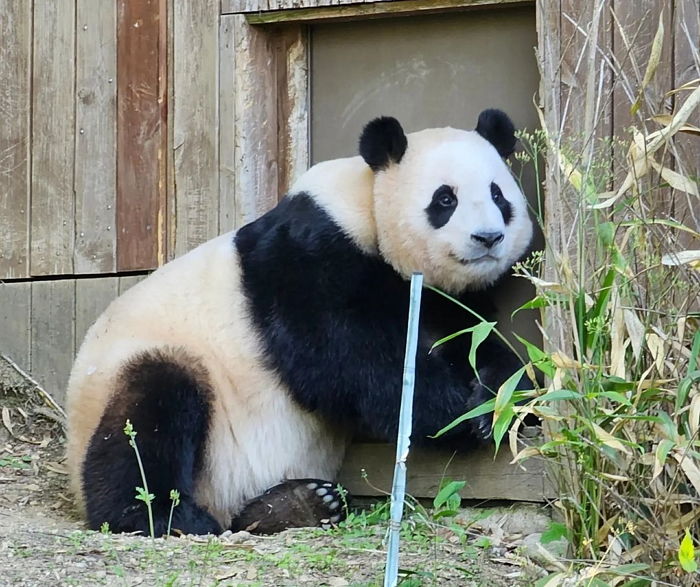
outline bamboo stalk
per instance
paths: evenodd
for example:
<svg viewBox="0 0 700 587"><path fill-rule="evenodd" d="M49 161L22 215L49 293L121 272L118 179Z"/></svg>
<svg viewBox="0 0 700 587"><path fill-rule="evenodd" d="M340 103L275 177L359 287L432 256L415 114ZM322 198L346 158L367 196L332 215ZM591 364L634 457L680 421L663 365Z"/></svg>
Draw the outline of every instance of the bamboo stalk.
<svg viewBox="0 0 700 587"><path fill-rule="evenodd" d="M417 349L419 320L423 278L422 273L413 273L411 280L407 338L403 374L403 381L397 440L396 459L391 498L391 516L389 532L389 542L385 572L384 587L393 587L397 586L400 532L406 485L406 461L409 451L412 422L413 401L415 380L415 362Z"/></svg>

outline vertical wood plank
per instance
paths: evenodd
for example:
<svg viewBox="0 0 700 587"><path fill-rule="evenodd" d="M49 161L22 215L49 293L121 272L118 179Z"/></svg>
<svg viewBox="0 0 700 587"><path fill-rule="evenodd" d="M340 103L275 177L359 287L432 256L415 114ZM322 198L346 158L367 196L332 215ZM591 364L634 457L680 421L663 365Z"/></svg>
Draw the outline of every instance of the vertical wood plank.
<svg viewBox="0 0 700 587"><path fill-rule="evenodd" d="M113 0L77 0L76 58L76 133L75 156L76 238L74 255L75 273L113 272L116 268L116 229L115 225L116 191L116 6Z"/></svg>
<svg viewBox="0 0 700 587"><path fill-rule="evenodd" d="M307 26L299 25L286 27L276 35L277 49L276 53L277 69L277 113L279 130L278 147L280 164L278 179L278 197L282 197L296 179L308 168L310 136L309 117L310 96L309 91L309 35Z"/></svg>
<svg viewBox="0 0 700 587"><path fill-rule="evenodd" d="M31 369L30 358L30 330L31 308L31 287L29 282L0 283L0 352L7 355L21 367L27 371Z"/></svg>
<svg viewBox="0 0 700 587"><path fill-rule="evenodd" d="M616 2L614 9L616 21L613 31L614 36L612 45L618 69L614 93L614 134L621 136L631 124L646 126L646 122L649 117L667 112L670 108L670 98L666 99L664 95L672 85L673 79L672 55L673 49L673 30L672 3L653 0L639 0L634 2ZM631 112L631 108L639 94L651 50L653 40L659 24L659 19L663 19L665 33L660 63L652 80L643 92L639 110L635 116Z"/></svg>
<svg viewBox="0 0 700 587"><path fill-rule="evenodd" d="M31 99L30 80L32 44L32 2L17 2L13 0L0 0L0 76L0 118L2 125L0 136L0 234L0 278L10 278L27 277L29 270L29 224L30 190L29 172L30 151L30 115Z"/></svg>
<svg viewBox="0 0 700 587"><path fill-rule="evenodd" d="M166 14L160 14L162 6L161 0L145 0L138 2L119 0L117 19L117 253L117 269L121 271L154 268L164 257L161 235L157 231L164 221L163 197L160 191L165 189L160 166L166 164L163 146L165 142L167 106L164 96L166 80L161 79L161 43L162 23L167 21Z"/></svg>
<svg viewBox="0 0 700 587"><path fill-rule="evenodd" d="M277 204L278 190L277 107L274 89L276 85L276 68L274 64L274 47L269 37L269 32L248 25L243 14L234 17L234 30L236 58L235 69L235 191L237 195L238 212L242 223L250 222Z"/></svg>
<svg viewBox="0 0 700 587"><path fill-rule="evenodd" d="M218 62L219 0L201 0L197 2L174 2L174 83L175 87L174 122L174 154L177 216L175 246L175 254L179 255L218 234L218 192L219 188L218 165Z"/></svg>
<svg viewBox="0 0 700 587"><path fill-rule="evenodd" d="M72 278L53 281L39 281L31 283L31 372L40 384L63 406L65 398L65 390L74 357L75 282Z"/></svg>
<svg viewBox="0 0 700 587"><path fill-rule="evenodd" d="M74 198L73 189L74 155L75 6L74 0L34 0L32 128L32 162L31 275L55 275L73 272L74 217Z"/></svg>
<svg viewBox="0 0 700 587"><path fill-rule="evenodd" d="M77 353L88 329L108 306L118 295L119 277L109 276L110 277L81 279L76 280L75 293L75 352Z"/></svg>
<svg viewBox="0 0 700 587"><path fill-rule="evenodd" d="M235 185L235 70L236 57L235 50L234 21L235 17L223 14L220 18L219 35L219 194L219 231L223 233L241 226L241 219L237 207Z"/></svg>

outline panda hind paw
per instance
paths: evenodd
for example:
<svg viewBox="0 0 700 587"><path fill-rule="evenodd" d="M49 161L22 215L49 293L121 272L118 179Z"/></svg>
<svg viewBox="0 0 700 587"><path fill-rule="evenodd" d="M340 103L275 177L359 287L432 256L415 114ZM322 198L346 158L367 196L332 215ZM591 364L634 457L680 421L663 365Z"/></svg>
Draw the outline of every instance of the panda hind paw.
<svg viewBox="0 0 700 587"><path fill-rule="evenodd" d="M329 528L346 517L347 492L334 483L317 479L294 479L288 480L269 489L262 495L249 501L232 523L231 531L245 530L259 534L269 534L296 527L315 527Z"/></svg>

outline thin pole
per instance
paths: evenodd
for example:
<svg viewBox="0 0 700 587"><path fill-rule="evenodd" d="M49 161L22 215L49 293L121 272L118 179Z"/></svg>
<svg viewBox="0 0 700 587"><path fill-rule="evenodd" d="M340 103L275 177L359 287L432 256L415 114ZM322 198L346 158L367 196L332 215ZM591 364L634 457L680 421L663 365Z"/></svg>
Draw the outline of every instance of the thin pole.
<svg viewBox="0 0 700 587"><path fill-rule="evenodd" d="M384 587L396 587L398 578L398 567L400 532L405 497L406 481L406 461L409 451L412 422L413 402L415 379L415 363L418 340L418 331L423 278L422 273L414 273L411 278L407 336L403 375L403 381L397 441L396 460L392 487L388 552L385 572Z"/></svg>

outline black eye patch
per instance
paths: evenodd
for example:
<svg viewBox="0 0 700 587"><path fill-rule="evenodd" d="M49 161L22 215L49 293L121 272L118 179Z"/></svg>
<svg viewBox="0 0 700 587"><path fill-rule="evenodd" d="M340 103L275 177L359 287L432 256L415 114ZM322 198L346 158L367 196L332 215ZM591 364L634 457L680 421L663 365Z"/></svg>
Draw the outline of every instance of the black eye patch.
<svg viewBox="0 0 700 587"><path fill-rule="evenodd" d="M457 198L452 188L446 185L441 185L434 193L431 202L425 210L429 223L433 228L438 229L445 225L449 220L457 206L458 202Z"/></svg>
<svg viewBox="0 0 700 587"><path fill-rule="evenodd" d="M512 217L512 208L510 202L506 199L498 185L494 182L492 182L490 187L492 199L501 212L505 224L508 225Z"/></svg>

